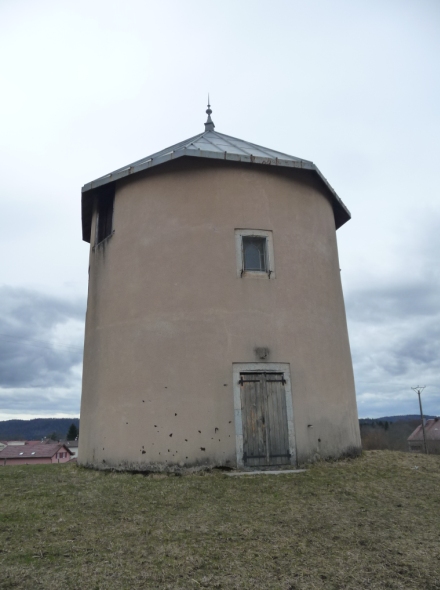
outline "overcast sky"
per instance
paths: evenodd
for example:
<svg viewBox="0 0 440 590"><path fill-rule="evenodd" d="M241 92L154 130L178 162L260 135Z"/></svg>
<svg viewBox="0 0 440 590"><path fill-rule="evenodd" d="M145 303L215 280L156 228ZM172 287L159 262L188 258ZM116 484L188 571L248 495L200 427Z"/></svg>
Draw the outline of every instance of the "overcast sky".
<svg viewBox="0 0 440 590"><path fill-rule="evenodd" d="M352 219L337 232L355 374L360 418L419 412L412 385L427 385L423 397L425 413L440 414L440 201L438 183L440 120L440 2L436 0L293 0L129 1L79 1L0 0L0 167L0 419L79 415L82 349L87 289L88 244L81 241L80 186L117 168L201 132L205 121L206 95L210 91L215 130L315 162L353 214Z"/></svg>

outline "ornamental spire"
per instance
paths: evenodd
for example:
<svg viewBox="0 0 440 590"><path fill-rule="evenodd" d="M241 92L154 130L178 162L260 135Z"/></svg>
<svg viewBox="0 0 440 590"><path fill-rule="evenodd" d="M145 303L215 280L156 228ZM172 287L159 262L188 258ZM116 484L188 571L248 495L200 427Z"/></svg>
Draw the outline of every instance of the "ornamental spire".
<svg viewBox="0 0 440 590"><path fill-rule="evenodd" d="M214 123L211 118L212 111L210 107L211 105L210 106L209 93L208 95L208 107L206 111L206 112L208 116L207 120L205 123L205 131L210 131L214 130L215 126Z"/></svg>

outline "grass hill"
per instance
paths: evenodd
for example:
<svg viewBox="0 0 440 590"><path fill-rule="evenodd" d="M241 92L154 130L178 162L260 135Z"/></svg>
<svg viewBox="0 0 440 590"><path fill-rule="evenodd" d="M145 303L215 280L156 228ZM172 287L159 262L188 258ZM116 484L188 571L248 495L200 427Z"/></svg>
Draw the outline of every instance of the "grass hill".
<svg viewBox="0 0 440 590"><path fill-rule="evenodd" d="M79 429L79 418L37 418L30 420L14 420L0 421L0 440L37 440L55 433L58 439L65 438L68 430L72 422Z"/></svg>
<svg viewBox="0 0 440 590"><path fill-rule="evenodd" d="M36 440L55 432L59 434L59 438L65 437L68 429L73 422L79 430L79 418L37 418L30 420L14 420L0 421L0 440L13 440L17 439L32 440ZM421 419L419 415L402 415L398 416L389 416L378 418L363 418L359 420L361 426L365 424L371 424L385 422L391 423L398 422L408 422ZM434 418L434 416L427 416L426 418Z"/></svg>
<svg viewBox="0 0 440 590"><path fill-rule="evenodd" d="M364 418L359 420L362 440L364 450L397 450L408 451L407 438L420 423L420 415L400 415L398 416L387 416L379 418ZM76 418L38 418L31 420L16 420L0 421L0 440L37 440L55 433L57 439L65 438L68 430L72 422L79 429L80 420ZM426 415L426 419L435 417Z"/></svg>
<svg viewBox="0 0 440 590"><path fill-rule="evenodd" d="M360 424L369 424L373 423L386 422L392 423L397 422L405 422L417 420L421 421L420 414L413 414L409 415L388 416L377 418L363 418L359 419ZM424 415L425 419L435 418L437 416Z"/></svg>
<svg viewBox="0 0 440 590"><path fill-rule="evenodd" d="M318 590L337 589L366 590L439 589L440 457L385 451L368 451L357 459L314 464L305 473L230 477L220 471L194 473L181 476L151 475L91 471L74 464L0 467L1 510L0 519L0 588L19 590L98 589L163 590L223 589L238 590Z"/></svg>

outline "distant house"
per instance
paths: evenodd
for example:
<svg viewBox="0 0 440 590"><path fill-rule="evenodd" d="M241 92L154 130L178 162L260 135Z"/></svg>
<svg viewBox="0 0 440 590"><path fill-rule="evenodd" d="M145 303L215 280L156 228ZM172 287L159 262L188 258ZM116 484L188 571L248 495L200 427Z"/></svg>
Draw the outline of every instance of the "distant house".
<svg viewBox="0 0 440 590"><path fill-rule="evenodd" d="M429 453L440 454L440 420L437 416L436 418L427 420L425 424L425 431L427 444ZM423 431L421 423L408 438L409 452L424 452Z"/></svg>
<svg viewBox="0 0 440 590"><path fill-rule="evenodd" d="M0 441L0 451L6 446L20 446L29 445L42 444L47 441L43 440L2 440L4 441ZM48 442L49 442L53 443L54 442L48 439L47 443Z"/></svg>
<svg viewBox="0 0 440 590"><path fill-rule="evenodd" d="M72 459L77 458L78 454L78 440L73 440L75 441L67 441L65 442L65 446L69 448L72 453L73 454Z"/></svg>
<svg viewBox="0 0 440 590"><path fill-rule="evenodd" d="M0 466L13 465L38 464L63 463L67 462L73 457L73 452L63 444L56 443L50 444L41 444L23 445L8 445L0 451Z"/></svg>

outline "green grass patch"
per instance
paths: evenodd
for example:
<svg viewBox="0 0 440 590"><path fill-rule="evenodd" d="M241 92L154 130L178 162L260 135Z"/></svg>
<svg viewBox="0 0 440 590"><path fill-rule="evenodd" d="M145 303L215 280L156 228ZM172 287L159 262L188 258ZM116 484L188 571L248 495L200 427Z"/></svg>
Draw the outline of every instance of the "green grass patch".
<svg viewBox="0 0 440 590"><path fill-rule="evenodd" d="M440 589L440 457L385 451L369 451L358 459L314 464L306 473L292 475L229 477L220 471L177 476L100 472L79 468L75 464L7 467L0 468L0 589L67 589L106 590L222 588L235 589Z"/></svg>

